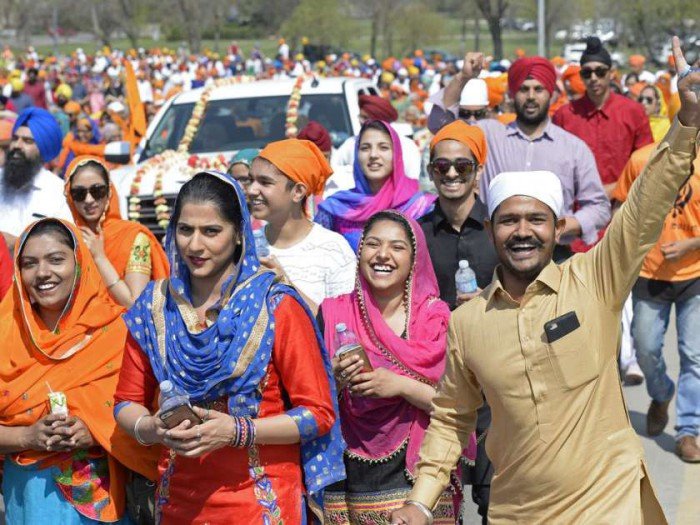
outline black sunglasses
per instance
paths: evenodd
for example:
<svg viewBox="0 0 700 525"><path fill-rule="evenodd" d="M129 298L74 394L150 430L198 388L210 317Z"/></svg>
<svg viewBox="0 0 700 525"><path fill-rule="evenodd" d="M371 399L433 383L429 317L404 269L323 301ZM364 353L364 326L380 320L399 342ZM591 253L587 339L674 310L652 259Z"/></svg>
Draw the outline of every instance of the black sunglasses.
<svg viewBox="0 0 700 525"><path fill-rule="evenodd" d="M580 76L584 79L590 79L594 73L597 78L604 78L610 70L610 68L602 67L595 68L584 68L580 70Z"/></svg>
<svg viewBox="0 0 700 525"><path fill-rule="evenodd" d="M486 115L486 109L473 110L459 109L458 111L458 115L460 119L468 120L472 118L479 119L483 119Z"/></svg>
<svg viewBox="0 0 700 525"><path fill-rule="evenodd" d="M108 195L109 189L108 185L104 184L96 184L89 187L90 188L80 187L72 188L70 191L71 196L75 202L82 202L86 200L88 193L90 194L95 201L102 200Z"/></svg>
<svg viewBox="0 0 700 525"><path fill-rule="evenodd" d="M652 104L656 102L656 100L652 97L645 97L643 96L638 98L638 102L643 103Z"/></svg>
<svg viewBox="0 0 700 525"><path fill-rule="evenodd" d="M444 158L436 158L430 162L429 166L435 171L443 176L447 175L451 168L454 167L458 175L462 176L474 173L477 167L477 163L467 158L459 158L452 160Z"/></svg>

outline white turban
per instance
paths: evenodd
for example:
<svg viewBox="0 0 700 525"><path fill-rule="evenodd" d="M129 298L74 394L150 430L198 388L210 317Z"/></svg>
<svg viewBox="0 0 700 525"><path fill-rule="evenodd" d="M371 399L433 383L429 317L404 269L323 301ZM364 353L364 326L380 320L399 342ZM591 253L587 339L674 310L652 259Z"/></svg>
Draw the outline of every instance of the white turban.
<svg viewBox="0 0 700 525"><path fill-rule="evenodd" d="M525 196L534 198L549 206L557 217L561 216L563 205L563 192L561 182L555 174L549 171L524 171L522 172L503 172L499 174L491 181L489 186L487 204L489 217L492 217L495 210L503 201L513 196Z"/></svg>
<svg viewBox="0 0 700 525"><path fill-rule="evenodd" d="M468 81L461 93L459 104L461 106L488 106L489 102L488 97L488 88L486 82L480 78L473 78Z"/></svg>

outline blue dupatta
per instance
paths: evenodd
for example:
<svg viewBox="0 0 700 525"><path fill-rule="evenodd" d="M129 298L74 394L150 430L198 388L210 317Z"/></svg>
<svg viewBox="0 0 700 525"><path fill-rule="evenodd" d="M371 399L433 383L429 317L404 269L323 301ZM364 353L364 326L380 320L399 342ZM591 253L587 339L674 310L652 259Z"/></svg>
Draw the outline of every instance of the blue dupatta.
<svg viewBox="0 0 700 525"><path fill-rule="evenodd" d="M312 314L294 288L277 281L275 273L261 268L255 250L250 218L243 192L238 183L229 175L214 171L206 171L196 175L209 174L231 185L231 198L235 198L241 210L242 220L240 230L242 238L241 253L236 270L224 284L218 318L211 326L204 328L197 325L191 304L188 269L178 252L175 241L175 225L172 221L167 228L165 248L171 267L170 279L150 283L124 317L130 333L148 356L154 374L158 382L168 379L189 395L194 404L208 403L228 395L228 410L230 415L256 417L259 411L262 395L261 385L271 358L274 344L274 310L285 294L293 297L304 307L314 326L330 387L336 415L338 414L337 396L328 353ZM328 435L316 436L314 419L304 407L296 407L287 412L298 425L301 438L301 461L308 495L320 508L324 487L345 478L343 459L344 444L338 417Z"/></svg>

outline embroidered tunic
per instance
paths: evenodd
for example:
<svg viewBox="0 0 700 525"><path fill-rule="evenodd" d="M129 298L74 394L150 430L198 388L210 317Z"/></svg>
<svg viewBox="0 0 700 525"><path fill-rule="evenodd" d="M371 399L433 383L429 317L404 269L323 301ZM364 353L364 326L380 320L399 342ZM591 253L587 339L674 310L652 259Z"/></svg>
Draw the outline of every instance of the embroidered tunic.
<svg viewBox="0 0 700 525"><path fill-rule="evenodd" d="M278 523L301 524L303 519L302 498L304 487L300 465L300 444L286 445L263 445L248 449L225 447L194 459L173 455L166 451L159 462L161 480L157 496L160 500L161 524L217 523L230 523L234 511L236 523ZM286 413L294 418L304 441L329 432L335 418L330 392L313 326L309 318L296 300L286 295L275 309L275 331L272 358L260 387L262 394L259 417L263 418ZM148 358L131 336L128 341L116 397L116 401L130 401L156 408L157 384ZM225 411L226 399L211 408Z"/></svg>

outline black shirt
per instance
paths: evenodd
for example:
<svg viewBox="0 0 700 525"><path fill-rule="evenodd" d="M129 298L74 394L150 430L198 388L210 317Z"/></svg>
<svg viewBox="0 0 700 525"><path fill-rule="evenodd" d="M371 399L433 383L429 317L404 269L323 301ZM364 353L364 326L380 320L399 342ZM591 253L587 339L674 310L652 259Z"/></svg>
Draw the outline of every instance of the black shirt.
<svg viewBox="0 0 700 525"><path fill-rule="evenodd" d="M487 207L478 198L459 232L452 227L441 209L438 201L433 211L418 219L426 238L429 252L439 285L441 298L448 303L452 310L456 305L456 292L455 277L460 260L466 259L475 273L478 286L483 289L490 284L498 261L495 249L484 227L484 221L488 219Z"/></svg>

